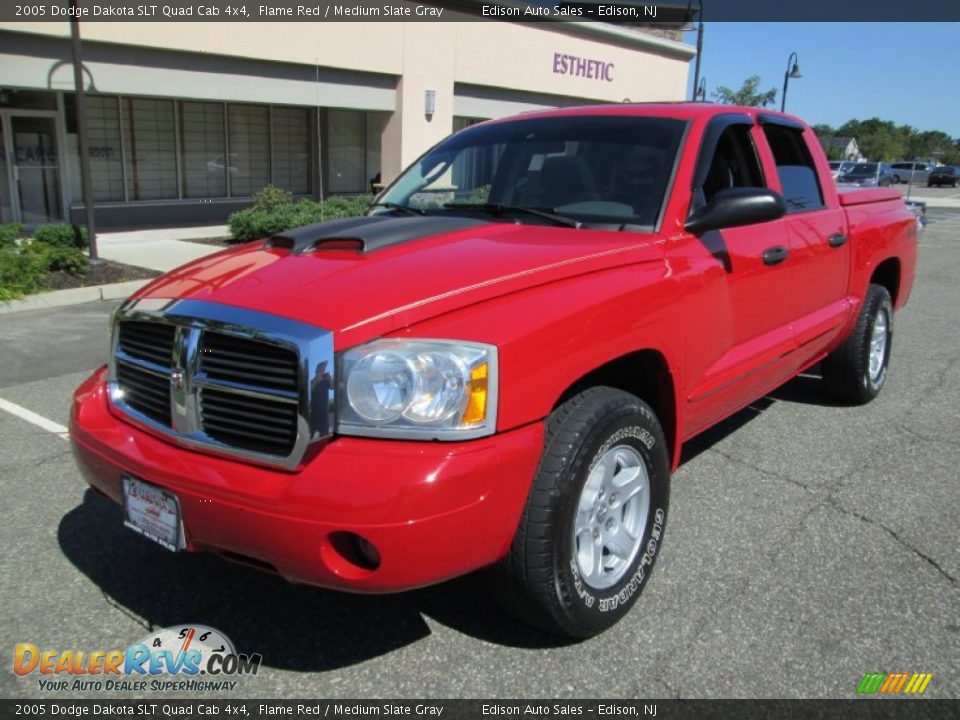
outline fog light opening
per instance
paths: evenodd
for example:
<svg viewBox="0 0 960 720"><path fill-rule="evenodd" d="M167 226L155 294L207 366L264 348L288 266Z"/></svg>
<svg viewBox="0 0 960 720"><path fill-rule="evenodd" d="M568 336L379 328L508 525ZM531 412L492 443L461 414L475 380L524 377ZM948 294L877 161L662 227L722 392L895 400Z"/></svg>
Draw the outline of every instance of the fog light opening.
<svg viewBox="0 0 960 720"><path fill-rule="evenodd" d="M375 545L367 539L355 533L342 531L333 533L329 536L330 544L340 557L357 568L370 572L377 570L381 563L381 556Z"/></svg>

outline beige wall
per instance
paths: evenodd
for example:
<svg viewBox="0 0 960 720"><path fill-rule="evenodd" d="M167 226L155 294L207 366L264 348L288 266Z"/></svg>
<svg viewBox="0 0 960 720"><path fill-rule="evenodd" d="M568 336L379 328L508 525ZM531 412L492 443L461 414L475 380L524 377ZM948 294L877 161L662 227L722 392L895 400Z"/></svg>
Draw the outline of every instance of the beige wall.
<svg viewBox="0 0 960 720"><path fill-rule="evenodd" d="M382 74L397 85L392 100L382 92L330 88L329 97L337 95L334 104L343 107L353 96L356 108L391 111L382 136L383 181L389 181L406 165L452 131L456 84L490 88L510 95L506 102L487 102L473 97L459 105L479 117L496 117L516 110L550 105L550 96L602 102L680 100L685 97L691 49L675 42L630 31L582 23L557 26L486 22L228 23L159 23L81 22L83 40L279 62ZM234 82L234 87L218 84L215 74L208 83L201 72L186 72L162 80L173 87L121 88L112 92L196 96L188 87L216 99L256 101L258 94L272 91L254 79ZM554 73L554 52L613 63L612 82ZM0 23L0 29L64 37L70 35L68 23ZM262 97L262 101L316 103L316 88L291 84L285 96ZM427 89L436 90L436 112L431 118L424 114L424 96ZM112 69L116 82L137 77L128 68L119 65ZM276 94L281 88L276 82L263 77ZM73 83L68 73L61 73L65 88ZM385 97L394 107L380 107Z"/></svg>
<svg viewBox="0 0 960 720"><path fill-rule="evenodd" d="M535 92L609 102L664 100L682 100L686 91L689 62L674 56L631 49L548 30L543 26L472 22L458 24L455 62L457 82L493 87L519 89ZM614 63L613 82L553 73L554 53L559 53Z"/></svg>
<svg viewBox="0 0 960 720"><path fill-rule="evenodd" d="M403 25L395 23L360 22L356 23L303 23L281 22L272 23L156 22L80 22L83 40L97 41L237 57L249 57L280 62L310 65L318 64L329 67L400 75L404 42ZM69 24L56 22L30 23L0 22L0 30L9 30L69 37Z"/></svg>
<svg viewBox="0 0 960 720"><path fill-rule="evenodd" d="M452 132L455 71L453 60L456 48L456 34L449 31L449 24L407 23L403 31L404 42L402 77L397 86L396 97L397 108L388 121L382 139L382 175L385 182L389 181L427 149ZM425 113L425 96L428 89L436 92L435 113L428 117Z"/></svg>

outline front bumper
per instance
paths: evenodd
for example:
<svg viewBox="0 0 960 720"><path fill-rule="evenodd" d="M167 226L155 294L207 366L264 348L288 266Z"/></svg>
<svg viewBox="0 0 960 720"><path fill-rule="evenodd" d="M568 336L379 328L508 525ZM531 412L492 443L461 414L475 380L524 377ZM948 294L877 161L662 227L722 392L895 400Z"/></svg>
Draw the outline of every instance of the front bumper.
<svg viewBox="0 0 960 720"><path fill-rule="evenodd" d="M122 502L121 475L128 473L178 494L188 550L211 550L273 570L289 580L357 592L385 592L403 590L439 582L494 563L506 554L517 526L542 449L543 429L541 422L482 439L459 443L394 441L336 437L295 474L187 450L136 428L112 414L107 401L104 370L99 370L75 392L69 428L76 459L89 484L117 502ZM374 544L381 558L375 570L354 563L335 538L351 532Z"/></svg>

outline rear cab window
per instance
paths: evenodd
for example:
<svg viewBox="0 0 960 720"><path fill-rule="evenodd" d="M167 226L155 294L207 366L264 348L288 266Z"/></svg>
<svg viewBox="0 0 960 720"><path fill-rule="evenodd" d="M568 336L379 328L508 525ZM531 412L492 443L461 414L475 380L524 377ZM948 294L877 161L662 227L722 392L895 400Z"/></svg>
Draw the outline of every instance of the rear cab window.
<svg viewBox="0 0 960 720"><path fill-rule="evenodd" d="M813 158L800 129L772 123L762 124L763 131L772 152L788 213L806 212L825 208L824 197Z"/></svg>

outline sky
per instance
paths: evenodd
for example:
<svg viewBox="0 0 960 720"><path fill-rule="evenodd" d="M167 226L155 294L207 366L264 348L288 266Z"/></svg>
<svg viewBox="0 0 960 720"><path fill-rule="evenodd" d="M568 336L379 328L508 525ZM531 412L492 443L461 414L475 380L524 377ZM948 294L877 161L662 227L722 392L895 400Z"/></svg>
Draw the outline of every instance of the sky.
<svg viewBox="0 0 960 720"><path fill-rule="evenodd" d="M823 123L836 127L853 118L862 119L877 117L924 130L940 130L960 139L960 23L710 23L705 22L701 74L706 80L708 101L718 85L738 89L749 75L761 76L760 91L776 86L778 110L789 53L797 51L802 78L789 81L786 111L814 124ZM694 66L691 62L688 98L692 95ZM686 33L685 41L695 45L697 33Z"/></svg>

